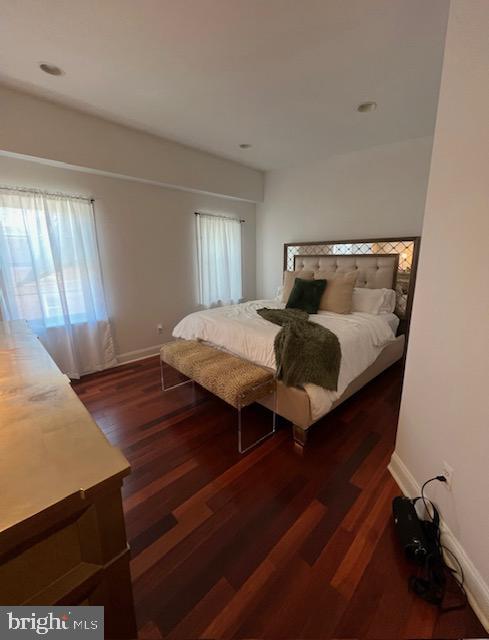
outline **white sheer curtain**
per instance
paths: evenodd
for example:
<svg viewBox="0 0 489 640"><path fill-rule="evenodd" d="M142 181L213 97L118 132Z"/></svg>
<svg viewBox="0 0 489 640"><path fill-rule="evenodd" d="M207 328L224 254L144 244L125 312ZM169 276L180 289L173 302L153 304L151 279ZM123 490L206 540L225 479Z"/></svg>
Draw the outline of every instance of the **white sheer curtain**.
<svg viewBox="0 0 489 640"><path fill-rule="evenodd" d="M3 319L26 319L62 371L73 378L116 364L113 341L105 304L92 203L85 199L18 189L0 188L0 301Z"/></svg>
<svg viewBox="0 0 489 640"><path fill-rule="evenodd" d="M238 303L242 296L241 245L241 223L238 219L204 214L196 214L200 304L206 306Z"/></svg>

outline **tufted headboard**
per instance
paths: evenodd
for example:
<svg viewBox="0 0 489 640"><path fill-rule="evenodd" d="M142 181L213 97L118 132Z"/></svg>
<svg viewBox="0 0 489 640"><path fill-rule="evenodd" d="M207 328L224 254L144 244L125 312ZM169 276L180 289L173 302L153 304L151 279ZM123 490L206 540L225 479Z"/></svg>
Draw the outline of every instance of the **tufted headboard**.
<svg viewBox="0 0 489 640"><path fill-rule="evenodd" d="M341 255L294 255L294 271L309 270L320 270L332 275L336 273L357 271L356 287L395 289L399 262L399 254L389 254L383 255L379 254L367 255L363 254Z"/></svg>
<svg viewBox="0 0 489 640"><path fill-rule="evenodd" d="M420 237L397 237L393 238L379 238L288 243L284 244L284 270L331 270L331 272L359 270L357 285L369 288L393 288L397 295L396 313L402 320L402 331L407 333L411 313L420 241Z"/></svg>

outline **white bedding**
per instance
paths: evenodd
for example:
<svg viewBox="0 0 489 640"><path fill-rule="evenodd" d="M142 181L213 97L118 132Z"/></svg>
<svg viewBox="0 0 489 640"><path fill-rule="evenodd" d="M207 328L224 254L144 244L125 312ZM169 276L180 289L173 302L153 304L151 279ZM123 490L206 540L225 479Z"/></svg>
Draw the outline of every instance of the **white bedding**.
<svg viewBox="0 0 489 640"><path fill-rule="evenodd" d="M178 323L173 332L173 337L191 340L203 340L263 366L276 369L273 344L280 327L265 320L257 314L256 310L263 307L276 308L284 308L285 304L276 300L259 300L236 305L214 308L190 314ZM312 384L306 384L304 388L310 398L312 418L316 420L330 410L332 404L345 390L349 383L373 363L385 345L394 340L399 318L393 314L375 315L359 312L344 315L321 311L318 315L310 315L310 320L326 327L336 334L341 345L342 357L338 382L338 390L333 392Z"/></svg>

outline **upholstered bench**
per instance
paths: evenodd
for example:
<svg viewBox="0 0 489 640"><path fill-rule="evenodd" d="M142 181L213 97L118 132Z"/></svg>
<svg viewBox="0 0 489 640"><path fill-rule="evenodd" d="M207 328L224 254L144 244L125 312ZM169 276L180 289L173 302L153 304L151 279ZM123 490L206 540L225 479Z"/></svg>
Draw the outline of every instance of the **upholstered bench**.
<svg viewBox="0 0 489 640"><path fill-rule="evenodd" d="M244 453L266 437L275 432L275 412L272 412L272 418L273 426L271 431L248 447L242 448L242 426L241 409L268 395L275 394L275 379L272 372L251 362L197 341L176 340L163 345L161 349L161 364L165 363L188 378L188 382L193 381L232 406L238 410L238 446L240 453ZM162 365L162 391L167 391L180 385L165 386L165 377Z"/></svg>

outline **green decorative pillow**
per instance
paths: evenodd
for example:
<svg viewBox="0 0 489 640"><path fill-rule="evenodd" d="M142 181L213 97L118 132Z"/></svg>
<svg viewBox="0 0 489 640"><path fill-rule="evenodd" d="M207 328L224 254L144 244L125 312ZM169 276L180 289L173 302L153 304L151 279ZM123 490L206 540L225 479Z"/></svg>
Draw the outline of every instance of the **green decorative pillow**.
<svg viewBox="0 0 489 640"><path fill-rule="evenodd" d="M286 308L300 309L310 314L316 314L319 308L322 295L326 287L327 282L325 279L307 280L296 278L291 292L286 305Z"/></svg>

